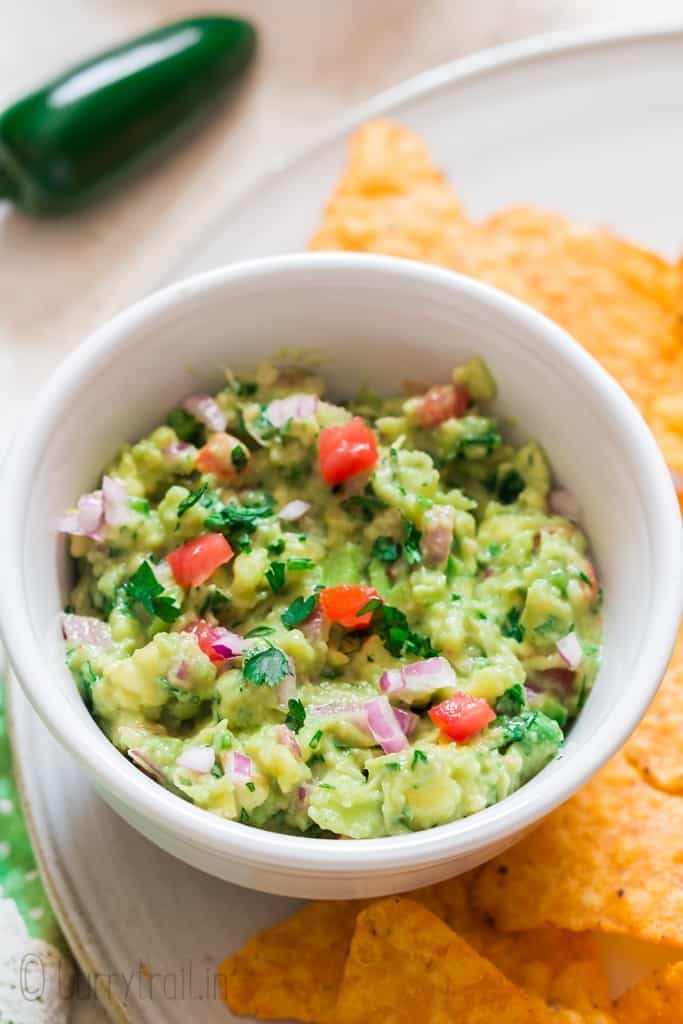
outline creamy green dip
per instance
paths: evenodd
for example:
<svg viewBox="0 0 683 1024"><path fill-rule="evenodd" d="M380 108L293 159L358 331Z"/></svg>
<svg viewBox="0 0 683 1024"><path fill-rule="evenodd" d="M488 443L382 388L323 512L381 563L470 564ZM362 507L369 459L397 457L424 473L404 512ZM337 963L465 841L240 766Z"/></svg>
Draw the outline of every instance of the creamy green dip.
<svg viewBox="0 0 683 1024"><path fill-rule="evenodd" d="M67 661L90 711L112 742L141 769L177 794L224 818L271 829L359 838L405 833L453 821L493 804L525 783L554 757L593 684L600 660L602 597L580 527L550 508L571 509L571 497L552 488L549 464L538 442L511 446L489 408L496 387L481 359L455 370L452 382L417 395L384 399L365 391L345 406L326 401L323 381L308 370L263 365L246 377L231 374L216 397L192 396L170 411L166 422L136 444L124 446L93 493L84 496L60 527L69 534L77 578L64 619Z"/></svg>

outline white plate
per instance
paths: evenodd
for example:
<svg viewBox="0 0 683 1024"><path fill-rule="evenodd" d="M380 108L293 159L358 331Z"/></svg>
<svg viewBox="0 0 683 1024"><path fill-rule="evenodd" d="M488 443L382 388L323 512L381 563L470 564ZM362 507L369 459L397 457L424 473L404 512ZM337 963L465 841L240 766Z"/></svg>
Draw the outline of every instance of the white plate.
<svg viewBox="0 0 683 1024"><path fill-rule="evenodd" d="M237 207L218 219L210 238L168 276L175 277L235 259L304 248L343 164L347 131L355 124L379 113L395 117L419 132L473 214L482 215L508 204L536 203L588 222L604 224L671 257L681 246L680 183L683 178L683 136L680 131L680 97L683 91L683 29L525 43L476 56L427 74L376 99L357 112L327 139L249 194ZM74 765L49 736L12 683L11 708L16 754L21 766L24 799L39 859L64 930L86 973L99 975L98 991L115 1019L144 1024L184 1024L189 1018L207 1023L230 1020L212 988L213 967L249 934L290 912L293 902L243 891L191 870L149 844L114 815L80 777ZM609 959L618 988L665 952L622 945ZM153 980L139 972L143 963Z"/></svg>

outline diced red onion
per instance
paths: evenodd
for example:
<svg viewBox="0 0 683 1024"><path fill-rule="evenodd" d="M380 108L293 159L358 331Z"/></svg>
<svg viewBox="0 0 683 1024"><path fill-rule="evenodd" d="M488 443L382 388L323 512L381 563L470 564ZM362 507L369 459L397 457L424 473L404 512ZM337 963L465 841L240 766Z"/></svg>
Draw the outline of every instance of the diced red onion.
<svg viewBox="0 0 683 1024"><path fill-rule="evenodd" d="M243 637L221 626L217 626L212 629L213 637L211 646L214 653L220 657L227 659L236 657L243 653L248 645L248 641Z"/></svg>
<svg viewBox="0 0 683 1024"><path fill-rule="evenodd" d="M382 696L369 701L366 705L367 724L375 740L387 754L400 752L408 747L407 738L386 697Z"/></svg>
<svg viewBox="0 0 683 1024"><path fill-rule="evenodd" d="M574 522L578 522L581 518L581 514L579 506L573 494L564 488L555 488L550 492L549 503L552 512Z"/></svg>
<svg viewBox="0 0 683 1024"><path fill-rule="evenodd" d="M286 504L278 513L279 518L288 521L294 521L300 518L308 512L311 507L309 502L300 499L296 499Z"/></svg>
<svg viewBox="0 0 683 1024"><path fill-rule="evenodd" d="M276 733L278 741L290 751L296 760L302 760L301 750L295 734L285 725L281 725L277 727Z"/></svg>
<svg viewBox="0 0 683 1024"><path fill-rule="evenodd" d="M211 746L187 747L176 760L176 766L188 769L198 774L206 774L211 771L215 760L215 752Z"/></svg>
<svg viewBox="0 0 683 1024"><path fill-rule="evenodd" d="M225 430L227 421L225 415L213 398L207 393L197 393L189 396L182 401L182 408L189 412L212 432L221 432Z"/></svg>
<svg viewBox="0 0 683 1024"><path fill-rule="evenodd" d="M583 651L577 636L575 632L571 632L559 640L556 645L558 652L568 667L573 671L577 669L582 661Z"/></svg>
<svg viewBox="0 0 683 1024"><path fill-rule="evenodd" d="M309 708L311 714L321 717L334 717L354 726L364 732L369 732L367 713L367 702L353 701L348 702L340 701L333 701L328 704L313 706Z"/></svg>
<svg viewBox="0 0 683 1024"><path fill-rule="evenodd" d="M415 729L419 721L419 716L413 712L396 708L392 708L394 715L399 725L406 736L410 736Z"/></svg>
<svg viewBox="0 0 683 1024"><path fill-rule="evenodd" d="M552 693L564 697L571 693L575 685L576 679L575 672L567 668L555 668L534 672L526 682L526 687L538 693Z"/></svg>
<svg viewBox="0 0 683 1024"><path fill-rule="evenodd" d="M420 546L422 556L426 564L434 567L446 564L452 546L455 511L450 505L436 505L425 514L425 527L423 531Z"/></svg>
<svg viewBox="0 0 683 1024"><path fill-rule="evenodd" d="M325 619L320 609L316 609L311 615L298 626L309 641L315 642L321 640L323 636L325 627Z"/></svg>
<svg viewBox="0 0 683 1024"><path fill-rule="evenodd" d="M128 523L131 518L131 512L128 502L128 493L124 484L120 480L104 475L102 483L102 489L104 518L107 525L116 527Z"/></svg>
<svg viewBox="0 0 683 1024"><path fill-rule="evenodd" d="M296 789L294 802L297 809L304 809L308 803L310 795L310 785L301 785Z"/></svg>
<svg viewBox="0 0 683 1024"><path fill-rule="evenodd" d="M288 396L284 398L271 401L266 408L265 415L272 425L279 428L285 425L290 419L301 420L313 417L316 413L319 400L317 395L305 394Z"/></svg>
<svg viewBox="0 0 683 1024"><path fill-rule="evenodd" d="M99 490L82 495L77 501L77 512L69 514L60 520L58 526L59 531L77 536L86 536L96 541L102 541L102 528L104 524L104 505L102 491Z"/></svg>
<svg viewBox="0 0 683 1024"><path fill-rule="evenodd" d="M158 782L162 782L164 778L163 772L147 755L142 749L130 748L127 752L128 756L133 763L147 775Z"/></svg>
<svg viewBox="0 0 683 1024"><path fill-rule="evenodd" d="M222 764L225 772L235 784L245 784L253 779L255 772L254 764L251 758L247 755L239 751L231 751L221 757Z"/></svg>
<svg viewBox="0 0 683 1024"><path fill-rule="evenodd" d="M103 648L110 648L113 642L111 631L108 624L94 617L64 613L61 617L61 625L64 638L69 642L82 645L91 645Z"/></svg>
<svg viewBox="0 0 683 1024"><path fill-rule="evenodd" d="M177 441L165 447L162 452L165 460L172 465L176 465L187 461L196 454L196 447L184 441Z"/></svg>
<svg viewBox="0 0 683 1024"><path fill-rule="evenodd" d="M455 672L447 659L440 655L404 666L402 669L391 669L384 672L380 679L380 688L383 693L393 693L402 698L428 698L437 690L454 687L457 681Z"/></svg>

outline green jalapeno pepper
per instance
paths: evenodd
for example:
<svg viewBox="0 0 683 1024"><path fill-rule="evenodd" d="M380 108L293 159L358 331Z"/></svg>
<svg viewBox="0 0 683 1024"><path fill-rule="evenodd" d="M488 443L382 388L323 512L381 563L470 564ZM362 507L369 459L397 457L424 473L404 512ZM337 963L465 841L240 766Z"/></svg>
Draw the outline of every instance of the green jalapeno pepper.
<svg viewBox="0 0 683 1024"><path fill-rule="evenodd" d="M220 93L238 78L250 61L256 47L256 33L252 25L244 20L221 17L202 17L180 21L147 34L94 57L10 106L0 116L0 197L8 198L30 213L64 212L93 200L155 155Z"/></svg>

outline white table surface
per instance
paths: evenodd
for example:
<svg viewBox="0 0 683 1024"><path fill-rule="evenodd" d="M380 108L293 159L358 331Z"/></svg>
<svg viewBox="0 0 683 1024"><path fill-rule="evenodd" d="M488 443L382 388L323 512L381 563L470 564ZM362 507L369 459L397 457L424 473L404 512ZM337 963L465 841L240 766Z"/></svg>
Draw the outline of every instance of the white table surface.
<svg viewBox="0 0 683 1024"><path fill-rule="evenodd" d="M83 0L0 0L0 107L67 65L101 48L168 21L195 13L240 13L255 20L261 32L260 58L236 103L218 115L192 144L122 193L86 213L63 220L33 221L0 203L0 451L38 384L65 353L99 322L153 287L210 226L213 218L249 184L311 140L349 106L428 67L481 48L543 32L610 24L651 24L683 16L680 0L245 0L234 6L219 0ZM80 998L73 1003L73 1024L103 1024L105 1017L93 998Z"/></svg>

